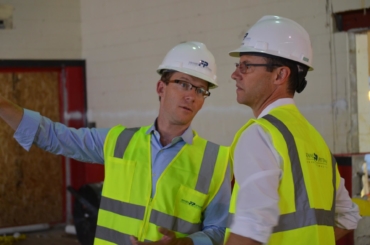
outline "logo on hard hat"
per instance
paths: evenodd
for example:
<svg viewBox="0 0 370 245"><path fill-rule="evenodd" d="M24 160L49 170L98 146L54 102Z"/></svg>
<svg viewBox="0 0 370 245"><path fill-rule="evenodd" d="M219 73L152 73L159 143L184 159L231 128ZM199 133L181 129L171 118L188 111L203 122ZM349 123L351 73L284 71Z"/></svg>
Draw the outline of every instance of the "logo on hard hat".
<svg viewBox="0 0 370 245"><path fill-rule="evenodd" d="M207 62L203 60L202 59L198 65L203 67L207 67L208 66L208 62Z"/></svg>
<svg viewBox="0 0 370 245"><path fill-rule="evenodd" d="M198 62L189 61L189 65L197 66L200 67L204 68L209 71L212 71L212 69L208 66L209 64L207 61L201 60Z"/></svg>

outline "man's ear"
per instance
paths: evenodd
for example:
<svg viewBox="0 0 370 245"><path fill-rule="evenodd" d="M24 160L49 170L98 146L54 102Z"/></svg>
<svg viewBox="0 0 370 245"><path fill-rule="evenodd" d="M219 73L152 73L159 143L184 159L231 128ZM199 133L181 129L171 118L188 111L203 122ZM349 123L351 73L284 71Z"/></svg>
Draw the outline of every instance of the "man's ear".
<svg viewBox="0 0 370 245"><path fill-rule="evenodd" d="M165 90L166 85L163 81L159 80L157 83L157 88L156 88L158 96L160 96L160 98L163 94Z"/></svg>
<svg viewBox="0 0 370 245"><path fill-rule="evenodd" d="M288 80L291 72L289 68L289 67L284 66L277 68L277 72L275 80L275 84L279 84L279 85L284 83L284 82L288 81Z"/></svg>

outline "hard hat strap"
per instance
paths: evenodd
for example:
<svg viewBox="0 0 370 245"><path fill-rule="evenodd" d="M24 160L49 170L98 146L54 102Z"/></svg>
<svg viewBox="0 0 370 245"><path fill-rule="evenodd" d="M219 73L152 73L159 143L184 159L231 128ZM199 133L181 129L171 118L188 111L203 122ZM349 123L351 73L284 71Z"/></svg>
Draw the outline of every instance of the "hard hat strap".
<svg viewBox="0 0 370 245"><path fill-rule="evenodd" d="M305 78L308 70L308 68L304 68L304 67L298 64L297 65L297 80L298 78L296 90L299 94L300 93L303 91L307 84L307 82Z"/></svg>

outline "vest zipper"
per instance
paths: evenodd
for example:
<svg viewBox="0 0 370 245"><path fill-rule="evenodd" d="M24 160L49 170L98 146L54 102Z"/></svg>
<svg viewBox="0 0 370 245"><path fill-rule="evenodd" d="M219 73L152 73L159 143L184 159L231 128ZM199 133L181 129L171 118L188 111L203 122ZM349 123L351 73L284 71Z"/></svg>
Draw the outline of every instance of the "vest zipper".
<svg viewBox="0 0 370 245"><path fill-rule="evenodd" d="M145 239L146 234L148 229L150 216L152 208L152 204L153 198L150 198L146 209L145 212L143 223L143 224L139 233L138 241L144 241Z"/></svg>

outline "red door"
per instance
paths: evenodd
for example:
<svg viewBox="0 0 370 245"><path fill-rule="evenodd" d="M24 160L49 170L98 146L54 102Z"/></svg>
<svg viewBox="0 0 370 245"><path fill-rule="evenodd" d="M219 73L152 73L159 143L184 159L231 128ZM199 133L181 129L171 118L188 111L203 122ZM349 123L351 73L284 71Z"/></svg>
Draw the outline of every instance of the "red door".
<svg viewBox="0 0 370 245"><path fill-rule="evenodd" d="M54 97L56 105L59 101L59 108L55 109L59 111L59 121L70 127L78 128L87 126L86 105L85 61L81 60L49 60L38 61L30 60L0 60L0 74L18 74L19 77L25 76L30 77L27 81L26 86L19 86L19 94L27 94L33 86L39 86L38 81L30 78L43 76L44 73L46 77L56 77L55 81L51 81L46 84L56 83L58 96ZM62 207L62 221L55 217L45 221L48 223L56 223L60 222L71 221L72 200L71 196L66 190L66 186L70 185L78 190L84 184L104 181L104 170L103 165L99 164L82 163L72 159L68 159L63 157L62 160L60 180L62 189L60 190L60 194L54 194L56 198L50 198L58 201L60 196L63 203ZM35 223L40 223L39 218L35 217L22 221L22 215L20 214L20 218L13 224L0 224L0 226L10 226L23 225ZM24 157L24 163L20 162L19 166L37 166L37 164L27 163L27 157ZM41 92L40 97L34 96L34 100L42 101L44 95ZM24 176L35 170L24 171L19 167L18 171L24 172ZM43 173L41 169L38 173L41 176L49 174ZM15 206L21 202L21 198L15 201ZM8 136L5 140L9 141L11 140ZM54 164L55 168L58 168L58 164ZM46 87L43 91L49 91ZM36 186L35 189L43 189ZM28 184L29 189L33 187ZM27 104L22 105L27 108ZM15 215L20 212L15 211ZM9 183L15 186L17 184ZM2 180L0 177L0 185ZM37 183L37 178L34 182ZM47 92L44 94L51 94ZM13 166L8 164L7 166Z"/></svg>

